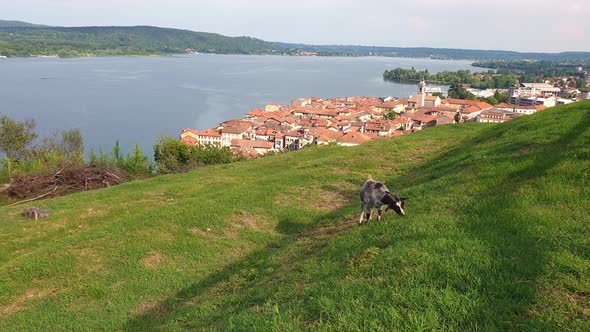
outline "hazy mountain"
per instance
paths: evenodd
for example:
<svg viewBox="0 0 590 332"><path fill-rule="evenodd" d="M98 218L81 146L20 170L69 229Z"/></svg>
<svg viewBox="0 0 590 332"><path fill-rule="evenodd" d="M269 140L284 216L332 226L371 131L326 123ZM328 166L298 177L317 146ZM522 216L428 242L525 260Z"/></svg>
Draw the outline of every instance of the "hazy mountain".
<svg viewBox="0 0 590 332"><path fill-rule="evenodd" d="M21 21L11 20L0 20L0 28L24 27L50 27L46 25L40 25Z"/></svg>

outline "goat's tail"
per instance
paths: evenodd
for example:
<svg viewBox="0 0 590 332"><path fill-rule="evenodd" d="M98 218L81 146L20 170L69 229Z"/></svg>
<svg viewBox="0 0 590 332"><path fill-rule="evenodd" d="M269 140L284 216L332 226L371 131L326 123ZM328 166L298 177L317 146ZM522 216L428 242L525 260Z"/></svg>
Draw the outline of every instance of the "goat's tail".
<svg viewBox="0 0 590 332"><path fill-rule="evenodd" d="M373 180L372 176L370 175L369 174L367 180Z"/></svg>

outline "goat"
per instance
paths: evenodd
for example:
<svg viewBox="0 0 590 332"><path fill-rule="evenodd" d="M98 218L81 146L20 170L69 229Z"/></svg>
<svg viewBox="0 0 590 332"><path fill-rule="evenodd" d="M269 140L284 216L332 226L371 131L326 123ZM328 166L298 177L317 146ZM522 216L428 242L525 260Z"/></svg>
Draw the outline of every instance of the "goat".
<svg viewBox="0 0 590 332"><path fill-rule="evenodd" d="M398 215L405 216L404 205L406 198L402 198L397 194L392 194L385 185L385 183L374 181L369 174L368 180L362 185L360 192L361 212L359 224L363 224L363 215L366 215L366 222L368 223L371 219L374 209L377 209L378 213L378 221L380 221L383 212L387 211L388 208L393 209ZM385 211L383 210L383 206L385 206Z"/></svg>

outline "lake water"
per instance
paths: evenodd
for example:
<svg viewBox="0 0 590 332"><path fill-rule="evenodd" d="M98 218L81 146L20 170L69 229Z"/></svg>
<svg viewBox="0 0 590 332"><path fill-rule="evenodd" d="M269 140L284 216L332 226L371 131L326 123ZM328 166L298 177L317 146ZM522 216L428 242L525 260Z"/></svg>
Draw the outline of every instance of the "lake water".
<svg viewBox="0 0 590 332"><path fill-rule="evenodd" d="M240 117L254 108L261 108L270 103L286 104L299 97L384 96L405 97L416 94L416 86L384 82L382 78L383 71L397 67L427 69L432 73L444 70L475 69L466 61L371 57L305 57L218 55L195 55L170 57L130 57L51 59L36 58L0 59L0 113L18 119L34 118L37 122L40 136L47 136L55 130L79 128L84 136L86 148L97 151L100 146L108 152L118 138L125 151L130 151L135 143L139 144L146 154L151 155L153 145L160 135L178 136L183 127L203 129L215 126L222 121Z"/></svg>

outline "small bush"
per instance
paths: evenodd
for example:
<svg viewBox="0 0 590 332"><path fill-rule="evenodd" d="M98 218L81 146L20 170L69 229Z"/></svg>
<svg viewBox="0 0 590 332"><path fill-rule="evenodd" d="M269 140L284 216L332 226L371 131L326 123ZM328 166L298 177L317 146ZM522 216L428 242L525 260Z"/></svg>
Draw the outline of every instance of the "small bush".
<svg viewBox="0 0 590 332"><path fill-rule="evenodd" d="M212 145L199 145L191 146L171 137L162 137L154 147L154 157L156 164L156 169L159 174L165 174L185 172L203 166L217 164L225 164L239 160L240 156L235 156L228 147L220 147Z"/></svg>

